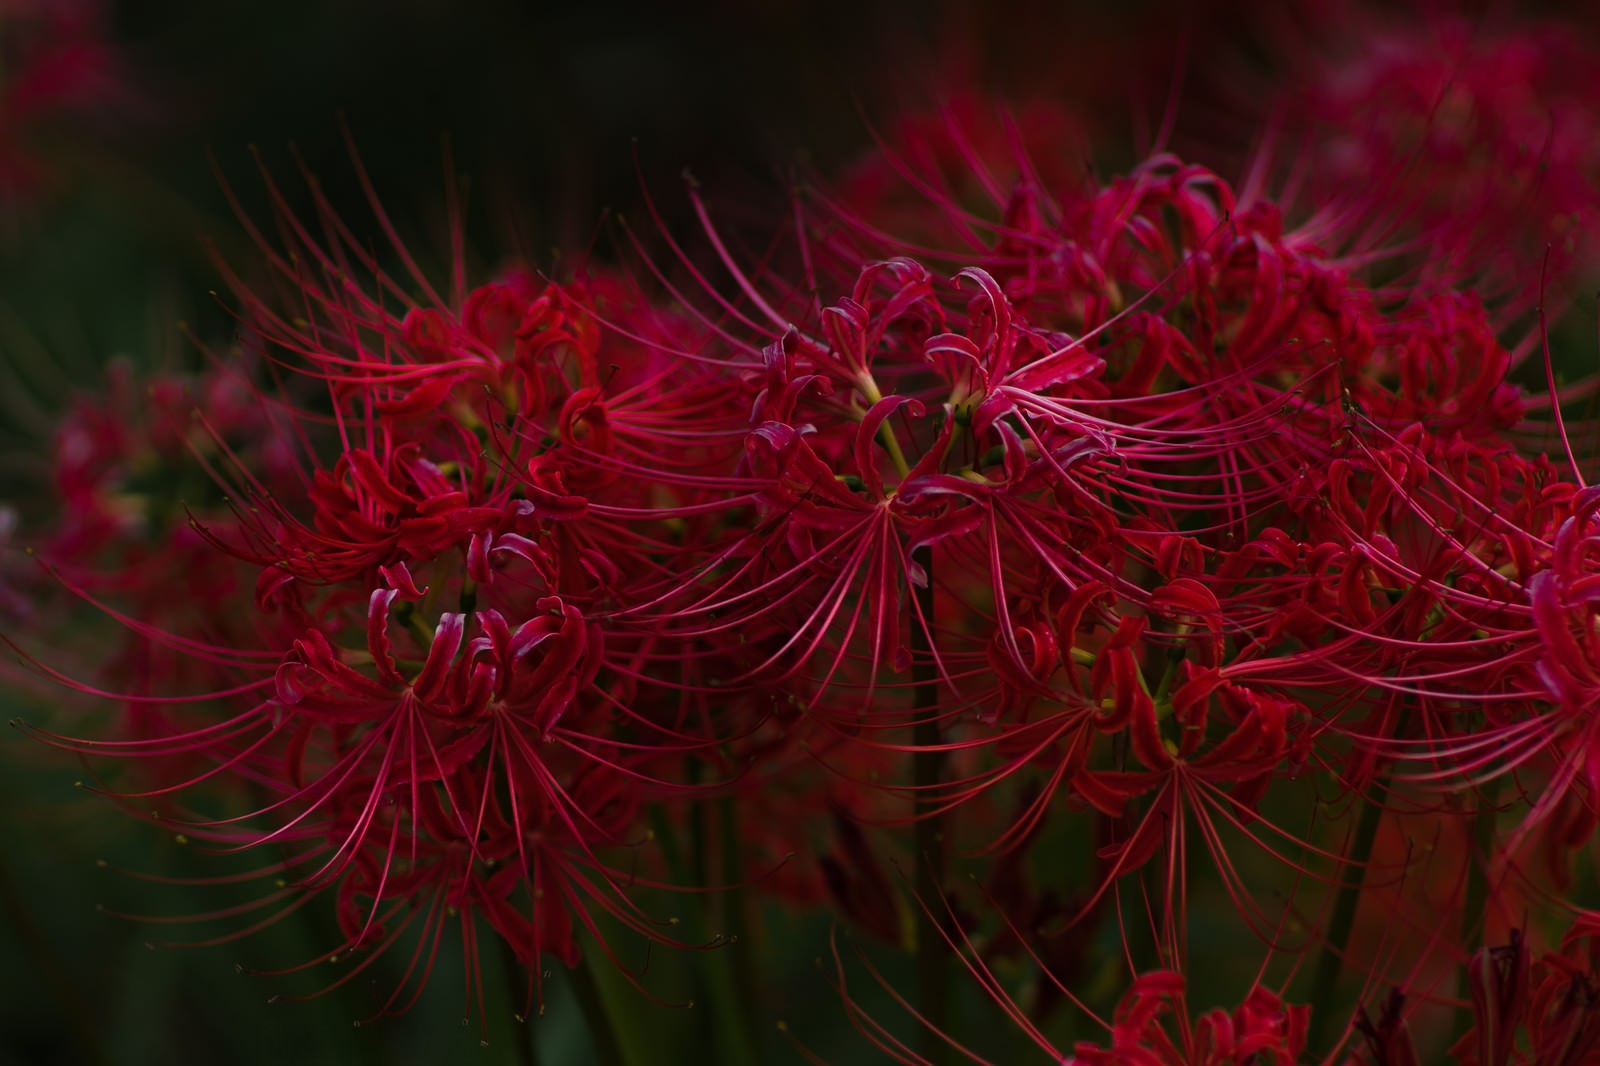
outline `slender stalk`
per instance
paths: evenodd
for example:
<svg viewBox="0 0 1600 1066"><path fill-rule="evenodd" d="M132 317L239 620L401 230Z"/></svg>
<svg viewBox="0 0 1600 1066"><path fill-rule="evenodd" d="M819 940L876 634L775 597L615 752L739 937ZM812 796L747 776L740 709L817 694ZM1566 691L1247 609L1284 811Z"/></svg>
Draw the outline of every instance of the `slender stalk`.
<svg viewBox="0 0 1600 1066"><path fill-rule="evenodd" d="M902 479L908 476L910 471L910 464L889 422L885 421L878 429L877 437L889 455L896 470ZM869 405L878 403L883 397L881 390L869 374L864 380L857 382Z"/></svg>
<svg viewBox="0 0 1600 1066"><path fill-rule="evenodd" d="M938 917L945 873L944 816L934 813L938 805L935 791L942 778L944 755L937 749L943 740L938 715L938 675L931 635L934 608L931 551L922 547L914 557L928 575L927 585L915 589L917 610L923 620L912 625L914 702L916 714L913 726L913 777L916 788L914 841L916 865L914 885L921 904L916 910L915 966L917 977L917 1009L925 1024L920 1050L923 1059L935 1066L949 1061L950 1048L942 1037L948 1014L948 948Z"/></svg>
<svg viewBox="0 0 1600 1066"><path fill-rule="evenodd" d="M715 951L708 968L712 996L717 1014L719 1045L729 1066L761 1066L760 1042L753 1024L761 1012L755 996L757 984L750 962L750 948L745 912L746 894L741 887L727 887L712 900L713 915L726 942ZM734 797L719 798L716 806L720 822L720 881L725 886L737 886L743 876L737 812Z"/></svg>
<svg viewBox="0 0 1600 1066"><path fill-rule="evenodd" d="M659 849L674 885L688 885L692 883L688 869L685 865L681 849L678 845L677 834L666 817L666 813L659 804L652 804L649 809L648 816L651 833Z"/></svg>
<svg viewBox="0 0 1600 1066"><path fill-rule="evenodd" d="M1339 888L1313 978L1307 1046L1313 1049L1323 1048L1328 1035L1328 1028L1334 1017L1334 1000L1365 876L1365 866L1370 858L1383 811L1381 805L1362 798L1362 809L1348 856L1357 866L1353 879L1345 879ZM1378 787L1382 792L1386 785L1385 778Z"/></svg>
<svg viewBox="0 0 1600 1066"><path fill-rule="evenodd" d="M1497 803L1500 779L1496 777L1479 790L1479 805L1474 817L1472 846L1461 925L1461 944L1469 950L1475 943L1482 947L1485 930L1485 911L1489 895L1488 864L1493 849L1498 812ZM1463 1011L1467 1027L1472 1024L1474 1016L1472 1001L1472 977L1469 968L1463 968L1460 981L1461 996L1465 1004Z"/></svg>
<svg viewBox="0 0 1600 1066"><path fill-rule="evenodd" d="M726 941L707 953L695 971L696 1002L703 998L710 1008L704 1012L697 1011L699 1037L719 1049L719 1062L726 1061L731 1066L761 1066L761 1042L753 1023L760 1013L755 994L759 984L750 965L743 891L736 887L708 895L702 912L709 933ZM737 884L742 876L735 798L723 796L714 806L720 824L716 849L709 848L701 811L694 814L691 838L696 868L703 873L699 879L688 876L664 814L653 814L654 831L668 856L669 870L678 884L708 883L728 886Z"/></svg>
<svg viewBox="0 0 1600 1066"><path fill-rule="evenodd" d="M571 986L585 1020L593 1046L595 1066L628 1066L614 1021L606 1005L605 998L588 960L580 960L577 966L569 971Z"/></svg>
<svg viewBox="0 0 1600 1066"><path fill-rule="evenodd" d="M691 1011L694 1037L710 1047L717 1039L716 1024L720 1016L720 1005L717 972L723 964L717 958L711 958L693 968L691 976L692 1002L706 1001L711 1009ZM699 805L687 816L687 869L674 872L675 882L682 885L705 884L712 875L707 812L704 805ZM699 760L691 760L686 771L686 781L692 788L702 780ZM699 915L703 922L711 923L713 900L705 899L700 904ZM708 931L707 925L701 931Z"/></svg>
<svg viewBox="0 0 1600 1066"><path fill-rule="evenodd" d="M502 938L496 937L506 993L514 1005L524 989L524 983L531 979L528 969L517 957L510 943ZM522 1020L526 1030L521 1039L512 1040L515 1050L517 1066L539 1066L538 1038L539 1028L537 1018L532 1017Z"/></svg>
<svg viewBox="0 0 1600 1066"><path fill-rule="evenodd" d="M1488 875L1487 864L1492 853L1498 812L1496 804L1499 780L1495 779L1481 790L1479 800L1480 805L1474 816L1471 864L1468 872L1461 931L1463 945L1470 945L1475 937L1482 937L1484 912L1488 895Z"/></svg>

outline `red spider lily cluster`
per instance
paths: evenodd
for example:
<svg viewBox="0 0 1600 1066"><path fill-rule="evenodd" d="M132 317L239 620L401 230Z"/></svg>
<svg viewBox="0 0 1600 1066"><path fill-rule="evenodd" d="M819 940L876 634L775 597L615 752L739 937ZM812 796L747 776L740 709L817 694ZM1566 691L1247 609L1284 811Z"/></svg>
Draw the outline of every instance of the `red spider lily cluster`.
<svg viewBox="0 0 1600 1066"><path fill-rule="evenodd" d="M0 41L0 58L5 64L5 78L0 83L0 194L9 205L35 197L50 187L56 142L70 142L77 127L103 126L109 117L130 115L138 107L123 57L109 40L109 13L99 0L5 0L0 7L6 30Z"/></svg>
<svg viewBox="0 0 1600 1066"><path fill-rule="evenodd" d="M382 256L320 197L313 220L280 209L276 241L258 240L286 300L232 277L240 343L193 380L152 382L149 403L80 404L60 430L55 467L66 516L37 549L61 583L123 623L124 645L90 665L29 658L37 672L126 708L104 736L52 722L42 738L126 771L104 790L196 844L254 856L264 893L211 913L250 933L307 904L331 909L342 940L295 969L341 960L335 983L387 973L380 1014L413 1004L450 936L464 955L481 1015L484 937L502 940L524 973L527 1007L543 1001L541 959L634 958L634 940L696 948L659 901L739 888L741 903L827 911L863 941L834 977L873 1054L908 1063L989 1056L952 1029L948 988L971 984L1051 1062L1085 1064L1412 1063L1447 1054L1472 1065L1600 1062L1600 984L1587 857L1600 795L1600 491L1584 482L1581 424L1564 422L1545 330L1507 290L1522 260L1456 267L1519 217L1432 182L1394 199L1444 139L1494 151L1477 126L1450 127L1426 87L1387 124L1352 118L1379 180L1355 192L1318 187L1304 219L1271 198L1261 168L1238 183L1162 151L1103 182L1072 166L1079 124L1041 105L1008 119L957 108L907 121L844 181L817 183L773 215L779 239L724 224L691 187L700 233L558 281L518 267L472 288L459 262L442 283L412 262L381 210ZM916 959L913 987L890 992L919 1024L911 1036L864 1009L850 973L898 946ZM1421 67L1382 51L1313 102L1357 114ZM673 843L715 807L730 827L722 881L685 877ZM1485 75L1482 126L1513 126L1504 81ZM1563 53L1530 39L1487 54L1561 65ZM1545 199L1527 243L1569 208Z"/></svg>
<svg viewBox="0 0 1600 1066"><path fill-rule="evenodd" d="M1217 143L1258 146L1291 172L1285 183L1312 212L1346 203L1351 187L1363 187L1363 216L1344 228L1367 228L1446 285L1467 283L1503 306L1531 306L1593 275L1593 206L1600 187L1600 157L1595 150L1596 40L1591 19L1542 18L1508 10L1425 5L1422 10L1361 5L1294 4L1256 29L1254 44L1270 68L1241 78L1237 68L1200 70L1222 104L1202 135L1190 131L1198 146ZM1202 46L1238 49L1238 32L1225 29ZM1539 264L1547 255L1558 270L1542 278ZM1564 277L1560 267L1582 268L1582 279Z"/></svg>

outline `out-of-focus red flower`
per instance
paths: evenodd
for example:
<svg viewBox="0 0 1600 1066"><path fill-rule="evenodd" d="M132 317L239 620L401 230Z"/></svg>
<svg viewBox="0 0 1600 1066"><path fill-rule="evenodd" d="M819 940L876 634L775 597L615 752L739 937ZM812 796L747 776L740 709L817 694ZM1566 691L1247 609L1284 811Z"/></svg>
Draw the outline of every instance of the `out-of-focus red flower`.
<svg viewBox="0 0 1600 1066"><path fill-rule="evenodd" d="M1190 1019L1186 980L1179 973L1154 972L1137 977L1113 1016L1110 1047L1103 1049L1080 1043L1062 1062L1074 1066L1243 1066L1261 1063L1288 1066L1298 1063L1305 1048L1308 1007L1287 1005L1277 994L1259 986L1252 988L1239 1007L1231 1011L1218 1009Z"/></svg>
<svg viewBox="0 0 1600 1066"><path fill-rule="evenodd" d="M132 113L135 98L124 59L109 34L107 6L99 0L7 0L0 8L0 53L6 74L0 84L0 197L12 201L34 197L51 181L53 145L80 128L103 127L110 115Z"/></svg>
<svg viewBox="0 0 1600 1066"><path fill-rule="evenodd" d="M1496 306L1509 301L1518 311L1572 290L1600 261L1589 232L1600 182L1600 139L1595 118L1600 100L1600 45L1586 19L1508 10L1478 16L1425 5L1411 8L1358 4L1301 4L1246 25L1268 66L1254 75L1245 73L1253 63L1218 42L1233 63L1196 63L1201 83L1226 85L1235 105L1275 132L1263 139L1292 177L1305 210L1342 214L1382 254L1424 277L1471 279ZM1542 265L1548 249L1554 270L1546 280Z"/></svg>

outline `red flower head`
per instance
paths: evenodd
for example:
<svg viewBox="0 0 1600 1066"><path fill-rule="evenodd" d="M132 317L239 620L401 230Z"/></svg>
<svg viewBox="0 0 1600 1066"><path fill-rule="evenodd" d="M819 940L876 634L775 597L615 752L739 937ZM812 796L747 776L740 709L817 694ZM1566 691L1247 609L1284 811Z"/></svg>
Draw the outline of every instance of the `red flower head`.
<svg viewBox="0 0 1600 1066"><path fill-rule="evenodd" d="M600 938L591 905L655 940L672 939L629 898L641 874L613 870L606 855L645 842L640 800L677 796L684 757L747 725L685 721L673 675L693 674L698 661L618 617L675 571L673 557L707 550L692 534L705 515L730 510L706 464L738 452L711 432L681 434L675 419L738 417L727 390L684 376L668 381L659 352L669 339L687 343L693 330L637 300L623 283L601 282L598 295L517 275L445 302L418 276L433 301L390 310L394 283L374 267L370 292L334 263L371 262L331 217L325 246L287 217L295 256L268 253L299 287L305 313L288 319L251 290L240 289L251 354L299 376L246 412L288 432L288 471L264 463L260 447L191 444L233 505L179 527L202 556L256 568L254 611L237 585L226 607L233 626L190 632L131 615L140 640L205 664L210 691L178 698L129 691L132 703L163 706L134 740L52 740L88 754L132 759L157 781L136 793L146 808L159 797L187 836L232 851L288 845L290 857L270 866L288 885L265 901L292 910L321 892L334 897L345 942L334 954L370 960L410 935L418 944L404 981L426 979L446 914L461 912L468 965L477 967L476 922L485 921L530 969L544 952L574 963L581 933ZM108 422L110 445L69 450L92 498L101 467L126 461L125 427ZM242 794L241 814L206 818L182 797L226 786ZM188 675L174 671L150 683L165 693L181 687ZM230 420L218 392L206 416ZM384 1010L410 1002L398 988ZM95 694L110 686L66 682Z"/></svg>
<svg viewBox="0 0 1600 1066"><path fill-rule="evenodd" d="M98 0L6 0L0 7L5 32L0 41L0 57L4 62L6 78L0 89L0 198L11 202L36 196L46 185L51 175L50 150L63 131L104 121L109 114L129 114L134 98L123 59L109 39L106 6Z"/></svg>
<svg viewBox="0 0 1600 1066"><path fill-rule="evenodd" d="M1497 305L1510 296L1520 309L1548 299L1541 287L1541 262L1549 248L1564 292L1577 280L1562 268L1577 265L1591 274L1596 252L1585 244L1600 176L1595 114L1600 88L1592 27L1579 20L1502 11L1483 18L1429 7L1409 10L1361 4L1301 4L1293 17L1262 21L1280 30L1257 42L1262 54L1281 58L1263 78L1240 84L1240 63L1210 71L1211 77L1229 79L1239 104L1251 111L1268 99L1279 109L1269 120L1310 205L1363 219L1424 276L1454 281L1473 277Z"/></svg>

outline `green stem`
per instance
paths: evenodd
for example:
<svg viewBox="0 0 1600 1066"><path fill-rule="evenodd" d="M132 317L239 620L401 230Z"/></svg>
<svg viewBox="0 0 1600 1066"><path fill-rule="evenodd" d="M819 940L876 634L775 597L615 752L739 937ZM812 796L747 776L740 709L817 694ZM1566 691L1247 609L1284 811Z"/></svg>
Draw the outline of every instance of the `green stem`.
<svg viewBox="0 0 1600 1066"><path fill-rule="evenodd" d="M745 893L740 887L727 887L709 901L710 916L724 942L709 955L705 971L722 1059L731 1066L759 1066L763 1062L754 1023L761 1013L755 994L758 983L751 968L745 916ZM720 823L720 884L736 886L743 875L735 798L723 796L716 805Z"/></svg>
<svg viewBox="0 0 1600 1066"><path fill-rule="evenodd" d="M628 1066L614 1022L606 1005L605 998L588 960L581 961L568 972L572 989L584 1016L593 1047L596 1066Z"/></svg>
<svg viewBox="0 0 1600 1066"><path fill-rule="evenodd" d="M666 813L659 804L651 804L648 814L651 832L665 863L673 884L681 886L693 884L677 840L677 835L667 817Z"/></svg>
<svg viewBox="0 0 1600 1066"><path fill-rule="evenodd" d="M532 978L527 968L517 957L515 951L507 940L497 937L505 988L511 1003L515 1006L524 987L524 982ZM519 1039L513 1039L517 1066L539 1066L538 1040L539 1026L537 1017L523 1018L518 1015L526 1030Z"/></svg>
<svg viewBox="0 0 1600 1066"><path fill-rule="evenodd" d="M1474 816L1472 853L1470 857L1461 927L1461 942L1464 947L1483 946L1484 916L1488 898L1488 863L1492 854L1498 813L1497 804L1500 781L1497 777L1479 790L1479 806ZM1461 977L1461 994L1466 1005L1464 1011L1467 1027L1473 1023L1472 980L1469 968L1464 968Z"/></svg>
<svg viewBox="0 0 1600 1066"><path fill-rule="evenodd" d="M707 954L702 966L695 969L696 999L702 991L711 1008L700 1019L705 1023L698 1036L727 1049L728 1060L736 1066L761 1066L760 1041L752 1024L759 1015L755 994L758 985L750 964L743 889L729 888L706 897L703 912L708 933L721 936L727 942ZM665 812L657 805L651 811L652 830L666 859L668 870L675 884L686 886L703 882L736 886L742 874L734 797L722 797L715 806L721 818L720 851L720 872L713 873L700 864L695 868L706 873L706 877L691 876ZM697 864L708 863L700 810L691 817L695 827L691 835Z"/></svg>
<svg viewBox="0 0 1600 1066"><path fill-rule="evenodd" d="M887 451L896 470L902 479L909 475L910 465L888 421L884 421L878 429L878 438ZM869 375L858 383L869 405L877 404L883 397L881 391L876 382Z"/></svg>
<svg viewBox="0 0 1600 1066"><path fill-rule="evenodd" d="M1348 856L1356 867L1352 880L1346 879L1341 882L1327 929L1325 941L1314 972L1307 1046L1313 1049L1322 1047L1330 1024L1334 1019L1334 999L1350 937L1365 875L1365 867L1370 858L1383 811L1381 806L1362 797L1363 806ZM1386 788L1386 781L1380 781L1377 788L1381 792Z"/></svg>
<svg viewBox="0 0 1600 1066"><path fill-rule="evenodd" d="M945 858L943 816L937 813L937 787L941 783L944 755L937 747L944 742L938 714L938 674L931 635L934 613L931 550L921 547L913 557L927 575L927 584L914 590L919 620L913 619L912 640L915 717L913 727L913 777L916 788L914 841L916 865L914 883L919 902L916 912L915 966L917 977L917 1010L925 1024L920 1047L922 1057L932 1066L948 1062L950 1049L943 1037L948 1013L948 947L938 914L944 895Z"/></svg>
<svg viewBox="0 0 1600 1066"><path fill-rule="evenodd" d="M1488 879L1487 864L1491 855L1498 812L1496 806L1497 781L1490 783L1480 796L1480 805L1475 815L1473 833L1473 852L1467 877L1466 892L1461 928L1462 944L1469 945L1483 933L1482 919L1488 896Z"/></svg>

